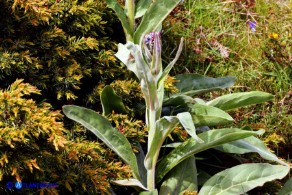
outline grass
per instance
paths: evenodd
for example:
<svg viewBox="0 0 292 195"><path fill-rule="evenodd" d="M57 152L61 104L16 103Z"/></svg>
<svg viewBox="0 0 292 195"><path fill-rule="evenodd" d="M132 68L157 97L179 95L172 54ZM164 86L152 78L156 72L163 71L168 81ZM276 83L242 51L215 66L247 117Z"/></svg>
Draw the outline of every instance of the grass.
<svg viewBox="0 0 292 195"><path fill-rule="evenodd" d="M208 0L204 1L196 0L188 0L178 7L174 11L164 24L164 30L163 34L166 38L165 44L167 47L165 53L169 53L176 47L180 36L185 38L185 48L178 66L175 67L173 75L184 72L190 72L203 74L215 77L231 75L238 77L236 86L231 89L233 91L249 91L256 90L268 92L275 95L275 100L267 104L242 109L237 112L237 124L240 126L250 125L256 128L256 124L266 129L266 134L262 139L281 157L291 162L292 150L292 123L291 110L292 84L291 80L292 76L292 21L291 2L287 1L267 0L249 1L240 0L235 2L233 1L227 1ZM254 33L247 22L256 22L256 30Z"/></svg>

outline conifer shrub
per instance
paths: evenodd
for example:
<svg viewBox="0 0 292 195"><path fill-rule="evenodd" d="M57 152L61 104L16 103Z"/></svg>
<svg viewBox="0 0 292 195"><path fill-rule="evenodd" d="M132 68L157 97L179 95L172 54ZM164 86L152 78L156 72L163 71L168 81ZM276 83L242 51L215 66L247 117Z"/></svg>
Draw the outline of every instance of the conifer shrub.
<svg viewBox="0 0 292 195"><path fill-rule="evenodd" d="M51 104L45 103L37 105L35 101L26 96L33 94L40 94L40 90L33 86L22 82L22 80L17 80L6 90L0 90L0 180L3 185L0 186L0 194L14 194L20 192L23 194L35 193L56 194L73 193L105 194L109 193L110 185L109 181L121 178L126 178L130 176L130 171L114 156L100 144L92 141L84 140L84 135L77 138L64 128L62 121L62 116L59 111L51 111ZM9 182L16 183L16 182L29 183L45 183L58 184L54 187L44 188L23 188L18 190L13 186L9 188L5 185ZM82 134L83 130L79 128L78 134Z"/></svg>
<svg viewBox="0 0 292 195"><path fill-rule="evenodd" d="M106 6L104 1L85 0L79 1L63 0L65 1L47 1L29 0L25 1L11 0L0 2L1 9L0 18L0 87L5 88L17 78L22 78L26 82L33 84L43 91L39 99L41 100L45 98L53 105L61 106L64 102L73 101L79 97L79 103L90 102L89 96L93 91L94 87L101 83L110 83L114 78L118 78L124 74L124 70L116 60L113 54L116 47L115 40L121 40L123 36L119 34L117 19Z"/></svg>

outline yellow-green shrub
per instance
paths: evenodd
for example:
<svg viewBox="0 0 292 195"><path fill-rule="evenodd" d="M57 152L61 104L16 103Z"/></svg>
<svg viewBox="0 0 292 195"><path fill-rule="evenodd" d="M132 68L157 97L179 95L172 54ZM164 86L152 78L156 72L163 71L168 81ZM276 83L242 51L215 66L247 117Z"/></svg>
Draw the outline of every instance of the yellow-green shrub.
<svg viewBox="0 0 292 195"><path fill-rule="evenodd" d="M1 31L0 36L0 87L7 87L7 83L11 83L18 78L23 78L25 82L31 83L43 91L40 99L46 98L51 104L59 106L68 100L73 100L79 97L80 102L85 101L87 95L91 92L94 87L100 83L110 83L113 79L123 75L123 71L113 55L116 48L115 40L123 38L122 29L120 35L117 29L113 30L117 25L117 21L111 11L107 9L104 1L86 0L79 1L75 0L68 0L60 1L50 0L46 1L32 0L21 1L17 0L9 0L0 2L0 27Z"/></svg>
<svg viewBox="0 0 292 195"><path fill-rule="evenodd" d="M125 166L110 157L110 152L102 148L97 142L87 141L80 138L76 139L65 129L61 121L62 117L59 111L51 111L51 106L47 103L37 106L34 100L25 98L28 95L41 93L38 89L28 84L22 83L22 80L17 80L6 90L0 90L0 179L1 183L12 182L42 182L58 183L58 188L29 189L21 188L21 193L25 194L34 192L54 194L58 193L62 194L75 191L75 193L82 192L107 194L110 186L109 180L129 177L130 173L127 166ZM4 186L0 190L0 194L11 193L16 193L14 188L10 190Z"/></svg>

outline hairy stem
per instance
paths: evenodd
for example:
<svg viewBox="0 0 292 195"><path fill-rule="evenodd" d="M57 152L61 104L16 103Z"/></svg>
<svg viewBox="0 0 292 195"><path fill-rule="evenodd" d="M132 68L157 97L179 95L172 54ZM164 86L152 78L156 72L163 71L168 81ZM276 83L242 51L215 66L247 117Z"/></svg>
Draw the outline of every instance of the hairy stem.
<svg viewBox="0 0 292 195"><path fill-rule="evenodd" d="M155 124L158 116L156 110L149 108L151 109L147 109L148 115L147 114L148 120L147 119L148 123L148 152L150 149L150 147L152 143L155 131ZM147 189L151 191L155 189L155 171L156 163L155 163L151 165L151 169L148 169L147 172Z"/></svg>
<svg viewBox="0 0 292 195"><path fill-rule="evenodd" d="M125 5L127 12L128 20L130 28L130 35L126 35L127 41L133 41L133 37L135 28L135 0L126 0Z"/></svg>

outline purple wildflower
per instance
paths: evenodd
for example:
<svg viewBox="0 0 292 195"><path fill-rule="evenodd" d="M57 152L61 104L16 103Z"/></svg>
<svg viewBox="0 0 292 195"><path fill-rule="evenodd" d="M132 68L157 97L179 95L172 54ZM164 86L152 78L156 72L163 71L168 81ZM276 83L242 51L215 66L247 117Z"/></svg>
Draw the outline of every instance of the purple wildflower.
<svg viewBox="0 0 292 195"><path fill-rule="evenodd" d="M256 32L256 22L254 22L248 21L249 27L251 28L252 32Z"/></svg>

